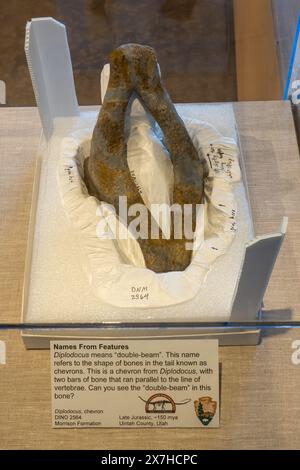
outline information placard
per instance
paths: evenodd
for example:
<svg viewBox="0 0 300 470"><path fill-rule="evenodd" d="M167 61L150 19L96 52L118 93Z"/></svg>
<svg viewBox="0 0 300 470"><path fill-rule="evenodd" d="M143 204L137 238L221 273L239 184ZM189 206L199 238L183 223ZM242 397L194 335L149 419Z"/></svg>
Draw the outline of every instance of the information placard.
<svg viewBox="0 0 300 470"><path fill-rule="evenodd" d="M218 340L178 339L145 339L121 340L87 340L51 341L52 406L53 428L79 427L219 427L219 387Z"/></svg>

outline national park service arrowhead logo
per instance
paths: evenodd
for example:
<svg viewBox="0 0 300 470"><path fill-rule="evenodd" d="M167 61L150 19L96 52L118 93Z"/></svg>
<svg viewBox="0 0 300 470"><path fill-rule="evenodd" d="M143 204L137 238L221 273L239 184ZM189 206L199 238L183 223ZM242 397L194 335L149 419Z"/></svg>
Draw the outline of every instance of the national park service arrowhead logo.
<svg viewBox="0 0 300 470"><path fill-rule="evenodd" d="M195 411L196 415L203 425L206 426L210 423L214 416L217 408L217 402L212 399L211 397L207 396L206 397L202 397L197 400L194 401L194 403Z"/></svg>

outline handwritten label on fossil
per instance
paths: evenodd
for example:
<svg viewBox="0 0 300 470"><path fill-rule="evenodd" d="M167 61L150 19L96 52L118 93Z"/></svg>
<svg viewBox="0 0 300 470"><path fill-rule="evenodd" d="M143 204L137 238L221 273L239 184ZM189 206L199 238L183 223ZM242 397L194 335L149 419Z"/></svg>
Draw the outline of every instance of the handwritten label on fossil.
<svg viewBox="0 0 300 470"><path fill-rule="evenodd" d="M219 423L219 393L218 344L217 340L179 339L148 339L124 340L89 340L51 341L52 405L53 428L80 427L217 427Z"/></svg>

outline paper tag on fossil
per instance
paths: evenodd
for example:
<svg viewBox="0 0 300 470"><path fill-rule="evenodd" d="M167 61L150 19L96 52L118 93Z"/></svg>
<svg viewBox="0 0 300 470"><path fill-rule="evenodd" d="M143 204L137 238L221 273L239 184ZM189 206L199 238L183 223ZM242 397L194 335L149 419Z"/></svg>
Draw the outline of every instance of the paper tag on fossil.
<svg viewBox="0 0 300 470"><path fill-rule="evenodd" d="M51 341L52 392L52 410L53 428L109 427L192 427L219 427L219 393L218 340L178 339L141 339L124 341L116 340L93 340Z"/></svg>

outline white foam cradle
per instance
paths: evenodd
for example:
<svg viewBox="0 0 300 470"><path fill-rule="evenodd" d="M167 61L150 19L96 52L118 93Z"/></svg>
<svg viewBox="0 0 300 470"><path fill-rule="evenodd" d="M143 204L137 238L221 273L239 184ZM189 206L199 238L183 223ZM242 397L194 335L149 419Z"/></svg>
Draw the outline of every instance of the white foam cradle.
<svg viewBox="0 0 300 470"><path fill-rule="evenodd" d="M26 348L48 348L50 339L59 338L95 338L142 337L146 338L175 336L180 337L218 338L220 345L232 345L257 344L260 336L259 328L242 327L243 322L256 322L262 303L264 294L266 289L287 228L287 218L284 217L280 228L277 233L270 234L249 239L245 244L236 283L234 299L231 306L230 322L237 322L241 324L240 328L226 327L207 328L199 324L206 319L199 318L198 324L180 326L167 321L165 325L144 325L130 325L126 328L106 320L103 328L97 324L97 328L86 327L78 328L72 328L72 320L69 327L38 329L30 327L22 332ZM28 22L26 29L25 50L32 81L46 142L50 141L54 128L54 120L58 118L78 118L80 114L75 90L73 73L65 26L51 18L36 18ZM28 287L30 283L30 276L34 230L35 212L39 194L39 182L37 177L34 191L26 266L26 274L23 301L22 323L29 324L27 315L28 299ZM245 170L241 159L242 171L245 183ZM184 317L180 323L184 323Z"/></svg>

